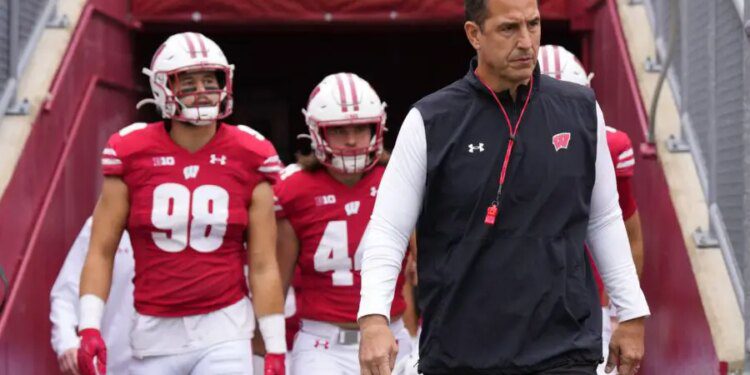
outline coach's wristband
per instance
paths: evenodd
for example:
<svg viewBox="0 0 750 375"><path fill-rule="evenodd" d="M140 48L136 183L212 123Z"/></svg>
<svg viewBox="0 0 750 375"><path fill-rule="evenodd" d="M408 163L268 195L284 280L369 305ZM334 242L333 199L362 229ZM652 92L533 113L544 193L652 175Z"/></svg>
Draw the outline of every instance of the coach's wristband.
<svg viewBox="0 0 750 375"><path fill-rule="evenodd" d="M285 320L283 314L273 314L264 316L258 318L259 326L260 331L265 344L266 352L278 354L286 353L287 347L285 333Z"/></svg>
<svg viewBox="0 0 750 375"><path fill-rule="evenodd" d="M79 332L85 329L93 328L94 329L100 330L101 322L104 310L105 302L99 297L93 294L87 294L80 297L79 308L80 314L78 328Z"/></svg>

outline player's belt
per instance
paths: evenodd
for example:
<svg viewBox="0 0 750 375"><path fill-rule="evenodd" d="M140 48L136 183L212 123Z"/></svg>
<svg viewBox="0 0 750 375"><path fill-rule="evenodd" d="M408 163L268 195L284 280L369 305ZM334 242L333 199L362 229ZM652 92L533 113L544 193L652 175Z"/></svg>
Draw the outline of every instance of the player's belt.
<svg viewBox="0 0 750 375"><path fill-rule="evenodd" d="M325 322L302 319L301 326L301 331L323 338L325 341L335 345L355 345L359 344L360 338L360 332L356 329L346 329L330 323Z"/></svg>
<svg viewBox="0 0 750 375"><path fill-rule="evenodd" d="M358 345L360 341L360 332L356 329L345 329L331 323L304 319L301 319L301 331L320 337L323 341L338 345ZM404 323L398 316L389 326L392 332L399 332L404 329Z"/></svg>
<svg viewBox="0 0 750 375"><path fill-rule="evenodd" d="M357 330L340 329L337 342L340 345L355 345L359 344L360 338L360 332Z"/></svg>

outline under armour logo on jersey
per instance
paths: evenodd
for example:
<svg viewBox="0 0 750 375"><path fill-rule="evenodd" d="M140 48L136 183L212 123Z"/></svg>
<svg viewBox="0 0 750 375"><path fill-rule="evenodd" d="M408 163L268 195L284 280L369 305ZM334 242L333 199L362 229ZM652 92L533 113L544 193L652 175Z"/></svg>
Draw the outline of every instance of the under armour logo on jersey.
<svg viewBox="0 0 750 375"><path fill-rule="evenodd" d="M562 132L564 133L560 133L553 135L552 139L552 143L554 147L556 152L560 150L561 149L566 149L568 148L571 137L571 133L567 132Z"/></svg>
<svg viewBox="0 0 750 375"><path fill-rule="evenodd" d="M315 200L316 206L328 205L336 203L336 199L335 195L321 195L323 196L319 196L315 197Z"/></svg>
<svg viewBox="0 0 750 375"><path fill-rule="evenodd" d="M377 195L377 191L378 191L377 187L373 186L370 189L370 195L371 197L375 197Z"/></svg>
<svg viewBox="0 0 750 375"><path fill-rule="evenodd" d="M485 151L483 143L478 143L477 147L473 144L469 144L468 147L468 151L473 154L476 151L483 152Z"/></svg>
<svg viewBox="0 0 750 375"><path fill-rule="evenodd" d="M217 157L216 154L211 154L210 157L210 163L213 164L217 164L225 165L226 163L226 155L221 155L221 157Z"/></svg>
<svg viewBox="0 0 750 375"><path fill-rule="evenodd" d="M356 214L359 212L360 205L360 201L352 201L354 202L350 202L345 205L345 211L348 217Z"/></svg>
<svg viewBox="0 0 750 375"><path fill-rule="evenodd" d="M187 180L191 178L197 178L197 175L199 171L199 166L195 165L191 165L184 168L183 171L185 179Z"/></svg>
<svg viewBox="0 0 750 375"><path fill-rule="evenodd" d="M324 339L316 339L314 346L314 348L317 348L322 347L325 349L329 349L330 345L329 341Z"/></svg>

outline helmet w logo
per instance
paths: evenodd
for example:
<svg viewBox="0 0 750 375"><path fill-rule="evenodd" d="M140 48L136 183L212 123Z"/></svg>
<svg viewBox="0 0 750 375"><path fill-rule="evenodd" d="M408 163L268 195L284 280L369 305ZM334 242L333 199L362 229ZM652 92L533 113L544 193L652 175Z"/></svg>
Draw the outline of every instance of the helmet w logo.
<svg viewBox="0 0 750 375"><path fill-rule="evenodd" d="M562 132L564 133L559 133L554 135L552 138L552 143L554 147L556 152L560 150L561 149L566 149L568 148L571 137L571 133L567 132Z"/></svg>

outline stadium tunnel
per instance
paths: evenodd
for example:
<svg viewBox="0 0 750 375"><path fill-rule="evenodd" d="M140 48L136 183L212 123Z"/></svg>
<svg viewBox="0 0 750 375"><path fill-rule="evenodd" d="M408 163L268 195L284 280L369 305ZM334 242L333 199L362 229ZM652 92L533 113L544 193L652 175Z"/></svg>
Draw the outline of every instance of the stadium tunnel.
<svg viewBox="0 0 750 375"><path fill-rule="evenodd" d="M134 44L136 73L149 64L155 50L172 33L188 30L202 32L221 46L229 61L235 65L234 92L235 103L233 115L225 121L236 124L247 124L271 139L285 163L293 162L295 151L309 152L309 141L297 141L296 135L307 131L301 112L312 90L326 75L338 72L353 72L368 80L388 106L386 148L391 149L403 119L411 106L423 96L451 83L466 74L469 61L474 52L462 31L462 18L454 17L445 21L401 22L386 23L379 20L335 22L289 21L276 25L250 23L245 26L233 25L145 23ZM543 44L551 43L561 45L577 53L581 53L581 37L584 33L570 30L570 20L559 17L544 22ZM157 113L151 108L138 113L140 121L153 121ZM146 77L141 75L140 83L146 83Z"/></svg>
<svg viewBox="0 0 750 375"><path fill-rule="evenodd" d="M293 162L293 154L306 146L295 137L306 130L301 112L313 87L328 73L352 71L369 81L389 106L386 146L391 149L404 116L415 101L465 75L473 51L463 35L463 1L362 0L357 2L281 0L259 2L159 0L87 0L81 10L75 29L9 184L0 201L0 238L4 238L0 261L11 283L2 293L3 306L0 317L0 374L49 374L57 372L56 357L50 349L49 290L80 227L93 210L101 180L99 154L109 134L133 121L157 119L153 106L136 112L134 103L150 94L145 76L140 73L162 41L172 33L190 30L204 33L219 44L235 67L235 110L228 122L249 124L272 140L285 162ZM642 215L646 253L643 285L654 315L648 320L646 357L641 374L695 374L726 373L727 365L718 357L695 283L689 261L661 166L653 162L644 162L637 168L635 192L640 205L651 209ZM629 133L635 146L644 141L647 121L622 30L615 0L540 0L543 21L542 44L560 44L580 56L585 67L597 74L592 83L609 124ZM673 272L661 273L667 264Z"/></svg>

